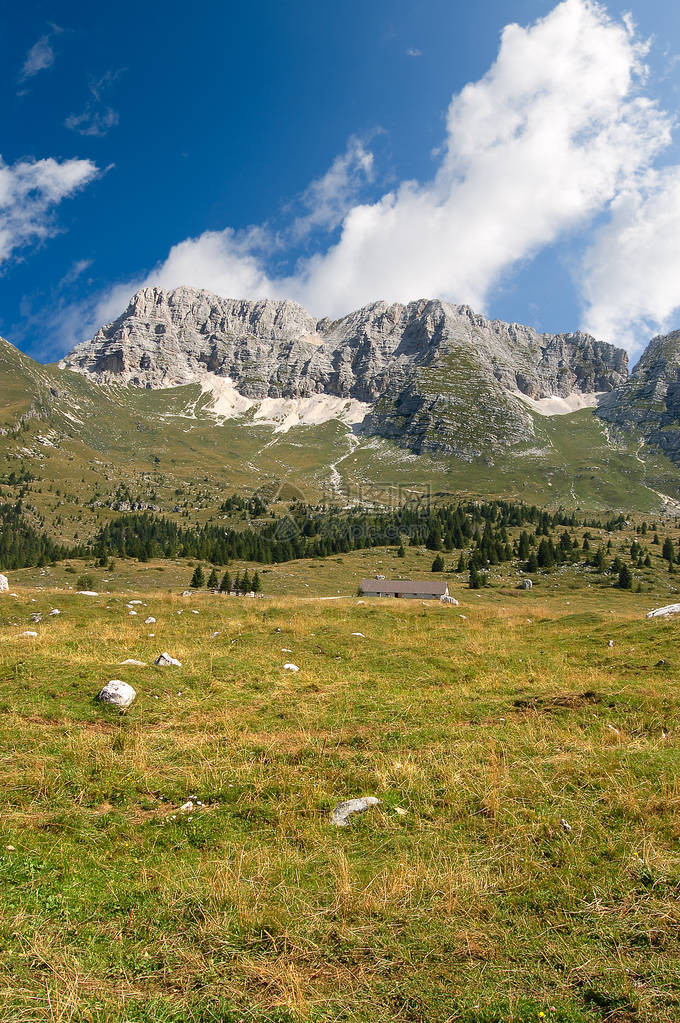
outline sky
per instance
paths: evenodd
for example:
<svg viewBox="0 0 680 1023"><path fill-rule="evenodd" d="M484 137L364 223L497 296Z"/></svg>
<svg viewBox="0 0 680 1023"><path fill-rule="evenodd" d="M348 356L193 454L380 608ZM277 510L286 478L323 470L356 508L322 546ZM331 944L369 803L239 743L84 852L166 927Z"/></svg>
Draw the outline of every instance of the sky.
<svg viewBox="0 0 680 1023"><path fill-rule="evenodd" d="M226 297L295 299L316 315L338 317L369 302L440 298L547 332L586 330L639 356L651 336L680 326L680 7L662 0L598 3L593 0L487 0L482 4L444 0L348 0L335 4L295 0L117 3L114 8L69 0L5 5L0 13L0 334L40 361L54 361L123 312L133 292L144 285L204 287Z"/></svg>

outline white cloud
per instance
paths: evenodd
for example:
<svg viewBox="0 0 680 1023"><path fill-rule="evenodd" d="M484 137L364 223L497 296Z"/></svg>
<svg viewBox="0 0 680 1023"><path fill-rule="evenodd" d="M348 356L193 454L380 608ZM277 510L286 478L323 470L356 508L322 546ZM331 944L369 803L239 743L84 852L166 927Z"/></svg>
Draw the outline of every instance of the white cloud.
<svg viewBox="0 0 680 1023"><path fill-rule="evenodd" d="M422 50L414 47L407 48L406 54L411 57L417 57L422 56Z"/></svg>
<svg viewBox="0 0 680 1023"><path fill-rule="evenodd" d="M0 263L6 261L15 250L29 243L42 240L54 234L56 229L52 217L53 208L65 198L69 197L93 179L99 173L96 165L89 160L73 159L60 162L52 158L35 161L22 161L9 166L0 159Z"/></svg>
<svg viewBox="0 0 680 1023"><path fill-rule="evenodd" d="M100 322L121 312L134 286L144 283L173 287L184 284L207 288L229 297L294 297L316 314L339 315L377 298L404 301L422 297L439 297L483 310L490 292L514 266L557 240L588 225L613 202L620 203L670 140L671 119L643 94L647 46L636 39L631 21L612 21L603 6L593 0L565 0L527 29L514 24L505 27L497 60L480 80L468 85L451 99L446 122L446 136L434 177L427 182L405 181L373 203L356 203L355 183L373 172L371 157L358 142L305 192L309 211L285 232L269 238L266 226L245 232L211 231L174 246L165 260L143 279L129 284L103 297ZM340 236L299 259L293 272L278 272L271 256L294 255L301 234L314 227L336 227L341 218Z"/></svg>
<svg viewBox="0 0 680 1023"><path fill-rule="evenodd" d="M23 82L42 71L50 68L54 63L55 55L52 43L53 38L63 31L58 25L51 25L51 31L42 35L29 50L24 61L19 77L19 81Z"/></svg>
<svg viewBox="0 0 680 1023"><path fill-rule="evenodd" d="M581 270L581 286L587 308L584 317L584 327L598 336L614 340L636 354L652 333L664 332L679 325L673 319L680 309L680 167L674 166L658 172L651 171L617 198L614 204L610 221L600 228L585 256Z"/></svg>
<svg viewBox="0 0 680 1023"><path fill-rule="evenodd" d="M106 96L113 84L122 72L122 68L115 71L109 71L99 79L91 79L89 83L90 97L82 113L69 115L64 122L67 128L85 136L103 137L113 127L119 123L119 113L106 103Z"/></svg>
<svg viewBox="0 0 680 1023"><path fill-rule="evenodd" d="M332 165L324 175L310 184L302 195L301 202L308 212L296 219L291 232L295 238L301 238L317 228L333 230L343 221L359 191L366 181L370 181L373 175L374 159L373 154L366 149L363 141L353 136L349 141L346 151L335 159Z"/></svg>

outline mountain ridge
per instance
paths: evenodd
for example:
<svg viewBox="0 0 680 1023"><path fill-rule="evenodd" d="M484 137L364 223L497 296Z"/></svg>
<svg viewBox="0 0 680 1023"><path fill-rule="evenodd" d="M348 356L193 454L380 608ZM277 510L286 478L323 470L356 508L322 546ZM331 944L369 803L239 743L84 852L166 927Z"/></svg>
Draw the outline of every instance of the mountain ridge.
<svg viewBox="0 0 680 1023"><path fill-rule="evenodd" d="M59 367L86 375L100 384L122 383L152 390L199 382L211 375L228 381L242 398L255 402L271 399L304 399L316 395L351 400L372 406L365 416L364 429L375 435L387 437L414 452L445 451L467 460L494 453L533 437L533 420L521 397L535 400L613 390L627 379L627 353L584 333L540 334L528 326L487 319L466 306L425 299L404 304L376 301L339 319L317 319L290 300L228 300L202 290L183 287L169 291L159 288L140 288L122 315L63 359Z"/></svg>

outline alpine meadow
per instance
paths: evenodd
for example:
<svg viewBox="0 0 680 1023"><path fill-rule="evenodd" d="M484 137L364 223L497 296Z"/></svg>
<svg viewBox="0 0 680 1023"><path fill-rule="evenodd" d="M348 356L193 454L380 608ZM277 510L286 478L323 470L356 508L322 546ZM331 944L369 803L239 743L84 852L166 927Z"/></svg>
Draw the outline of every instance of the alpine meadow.
<svg viewBox="0 0 680 1023"><path fill-rule="evenodd" d="M239 5L90 7L77 0L30 2L3 19L5 121L0 169L0 658L0 1023L680 1023L680 167L677 163L680 17L668 4L587 0L491 0L480 9L446 0Z"/></svg>

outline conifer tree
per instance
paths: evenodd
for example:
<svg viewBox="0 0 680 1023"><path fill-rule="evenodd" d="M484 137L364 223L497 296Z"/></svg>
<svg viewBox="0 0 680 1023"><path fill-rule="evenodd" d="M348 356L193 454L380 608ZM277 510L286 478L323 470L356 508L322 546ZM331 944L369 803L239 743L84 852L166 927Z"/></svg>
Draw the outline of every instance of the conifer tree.
<svg viewBox="0 0 680 1023"><path fill-rule="evenodd" d="M227 593L231 591L231 578L228 569L224 574L220 583L220 592Z"/></svg>
<svg viewBox="0 0 680 1023"><path fill-rule="evenodd" d="M212 590L218 588L218 579L216 571L214 566L207 581L207 587Z"/></svg>
<svg viewBox="0 0 680 1023"><path fill-rule="evenodd" d="M195 589L202 588L205 582L205 578L202 566L198 564L195 569L191 580L190 587Z"/></svg>

